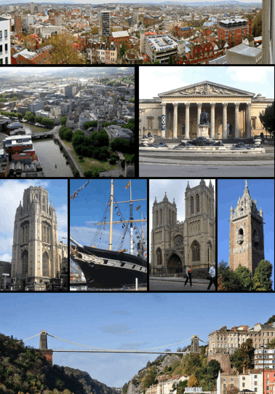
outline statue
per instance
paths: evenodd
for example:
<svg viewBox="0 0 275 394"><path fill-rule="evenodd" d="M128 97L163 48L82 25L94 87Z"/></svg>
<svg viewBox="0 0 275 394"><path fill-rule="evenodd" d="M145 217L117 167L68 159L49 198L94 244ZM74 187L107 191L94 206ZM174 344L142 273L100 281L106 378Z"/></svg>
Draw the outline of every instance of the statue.
<svg viewBox="0 0 275 394"><path fill-rule="evenodd" d="M200 124L209 124L209 122L208 113L204 110L203 110L200 116Z"/></svg>

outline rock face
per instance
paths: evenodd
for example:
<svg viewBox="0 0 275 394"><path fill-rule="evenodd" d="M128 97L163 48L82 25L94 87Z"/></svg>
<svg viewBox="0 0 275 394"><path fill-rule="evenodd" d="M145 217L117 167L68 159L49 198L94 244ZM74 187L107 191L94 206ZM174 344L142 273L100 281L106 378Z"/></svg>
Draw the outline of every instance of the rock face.
<svg viewBox="0 0 275 394"><path fill-rule="evenodd" d="M82 392L74 393L77 394L91 394L89 393L98 394L117 394L117 391L115 389L111 388L104 384L94 379L92 379L88 373L77 369L75 369L68 367L64 367L64 372L69 376L76 378L83 386L84 391Z"/></svg>
<svg viewBox="0 0 275 394"><path fill-rule="evenodd" d="M147 367L139 371L137 375L134 376L128 384L127 394L139 394L141 390L141 381L145 374L147 370L149 370L151 365L155 365L158 374L164 371L165 367L170 367L175 361L180 359L180 357L174 354L164 356L163 358L159 357Z"/></svg>

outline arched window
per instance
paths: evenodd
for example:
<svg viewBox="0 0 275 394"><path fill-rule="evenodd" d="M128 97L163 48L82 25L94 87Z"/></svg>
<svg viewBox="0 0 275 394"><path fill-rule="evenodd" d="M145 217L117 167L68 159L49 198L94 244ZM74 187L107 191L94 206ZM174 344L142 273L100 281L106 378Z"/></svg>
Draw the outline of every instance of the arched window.
<svg viewBox="0 0 275 394"><path fill-rule="evenodd" d="M49 257L47 252L44 252L43 255L43 276L49 276Z"/></svg>
<svg viewBox="0 0 275 394"><path fill-rule="evenodd" d="M196 212L199 212L200 210L200 199L198 193L196 196Z"/></svg>
<svg viewBox="0 0 275 394"><path fill-rule="evenodd" d="M45 196L43 196L42 203L42 209L45 213L46 211L46 201Z"/></svg>
<svg viewBox="0 0 275 394"><path fill-rule="evenodd" d="M21 243L27 243L29 240L29 224L28 222L24 222L23 224L22 222L21 229Z"/></svg>
<svg viewBox="0 0 275 394"><path fill-rule="evenodd" d="M25 250L22 254L22 274L23 276L27 276L28 274L28 251Z"/></svg>
<svg viewBox="0 0 275 394"><path fill-rule="evenodd" d="M162 265L162 257L161 250L159 247L156 252L157 258L157 265Z"/></svg>
<svg viewBox="0 0 275 394"><path fill-rule="evenodd" d="M200 261L200 247L198 242L196 241L194 241L191 248L192 248L192 260L193 262L198 261Z"/></svg>
<svg viewBox="0 0 275 394"><path fill-rule="evenodd" d="M158 214L159 214L158 210L156 210L156 226L158 226Z"/></svg>
<svg viewBox="0 0 275 394"><path fill-rule="evenodd" d="M51 243L51 233L49 224L48 224L45 222L43 222L42 225L42 242L49 243Z"/></svg>
<svg viewBox="0 0 275 394"><path fill-rule="evenodd" d="M162 225L162 209L160 209L160 225Z"/></svg>
<svg viewBox="0 0 275 394"><path fill-rule="evenodd" d="M191 196L190 201L190 207L191 213L194 213L194 201L193 196Z"/></svg>

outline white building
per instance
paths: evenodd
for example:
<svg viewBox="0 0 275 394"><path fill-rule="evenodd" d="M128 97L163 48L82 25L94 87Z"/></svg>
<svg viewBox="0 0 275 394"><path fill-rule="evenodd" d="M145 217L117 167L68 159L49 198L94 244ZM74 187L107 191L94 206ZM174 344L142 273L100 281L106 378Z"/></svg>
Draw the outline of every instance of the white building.
<svg viewBox="0 0 275 394"><path fill-rule="evenodd" d="M171 55L176 55L178 48L178 44L176 40L172 36L164 35L159 35L161 36L146 37L144 41L144 51L152 62L159 60L161 64L162 63L167 63Z"/></svg>
<svg viewBox="0 0 275 394"><path fill-rule="evenodd" d="M31 104L30 105L30 111L34 113L37 111L42 109L43 111L44 109L44 101L38 101L40 100L36 101Z"/></svg>
<svg viewBox="0 0 275 394"><path fill-rule="evenodd" d="M263 369L263 366L266 370L267 368L271 369L275 369L275 349L268 349L262 348L260 349L255 349L254 356L254 367L259 369Z"/></svg>
<svg viewBox="0 0 275 394"><path fill-rule="evenodd" d="M0 17L0 65L5 64L11 64L10 42L10 21L11 20Z"/></svg>

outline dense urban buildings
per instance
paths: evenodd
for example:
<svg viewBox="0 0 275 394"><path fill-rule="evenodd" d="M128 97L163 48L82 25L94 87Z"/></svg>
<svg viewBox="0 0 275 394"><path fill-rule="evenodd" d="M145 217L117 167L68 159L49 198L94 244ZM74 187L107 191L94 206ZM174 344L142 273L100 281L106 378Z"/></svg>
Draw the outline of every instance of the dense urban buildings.
<svg viewBox="0 0 275 394"><path fill-rule="evenodd" d="M34 3L4 5L0 7L0 27L2 19L8 21L12 31L8 34L8 44L11 48L11 57L8 61L14 64L79 64L195 64L270 64L274 63L274 8L274 0L269 0L262 2L250 4L240 3L192 5L187 3L179 4L143 4L138 7L132 4L114 4L90 5L54 4L50 5ZM62 51L57 51L62 46Z"/></svg>
<svg viewBox="0 0 275 394"><path fill-rule="evenodd" d="M5 18L0 17L0 65L9 64L11 64L11 50L10 45L11 47L10 40L10 20Z"/></svg>

